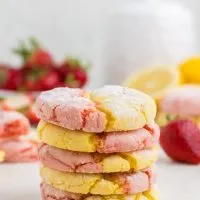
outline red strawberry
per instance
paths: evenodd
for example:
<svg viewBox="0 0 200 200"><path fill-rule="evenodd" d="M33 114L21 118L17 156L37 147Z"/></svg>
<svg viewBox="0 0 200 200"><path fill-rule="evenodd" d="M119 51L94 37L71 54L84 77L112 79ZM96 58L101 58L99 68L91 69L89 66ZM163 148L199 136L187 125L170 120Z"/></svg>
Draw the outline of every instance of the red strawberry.
<svg viewBox="0 0 200 200"><path fill-rule="evenodd" d="M59 74L54 70L50 70L52 71L48 71L45 75L40 81L41 86L43 90L48 90L59 86L60 84L60 79Z"/></svg>
<svg viewBox="0 0 200 200"><path fill-rule="evenodd" d="M10 69L9 72L8 81L6 85L5 86L6 89L10 89L12 90L19 89L22 84L23 80L23 75L20 69Z"/></svg>
<svg viewBox="0 0 200 200"><path fill-rule="evenodd" d="M88 80L88 76L86 70L82 68L76 68L78 69L74 70L74 73L73 73L76 80L78 80L80 88L81 87L82 87L86 84Z"/></svg>
<svg viewBox="0 0 200 200"><path fill-rule="evenodd" d="M86 68L81 64L79 60L72 58L71 59L67 59L59 68L60 74L66 86L71 87L77 87L79 88L84 87L88 80L88 76Z"/></svg>
<svg viewBox="0 0 200 200"><path fill-rule="evenodd" d="M8 68L7 66L2 66L4 67L0 67L0 88L11 90L15 90L20 88L22 84L23 80L23 75L21 70L19 69Z"/></svg>
<svg viewBox="0 0 200 200"><path fill-rule="evenodd" d="M6 65L2 64L0 66L0 88L5 88L6 83L7 85L8 79L8 72L10 67Z"/></svg>
<svg viewBox="0 0 200 200"><path fill-rule="evenodd" d="M52 68L54 62L51 54L46 50L42 48L37 40L33 38L29 38L29 46L28 46L22 41L20 41L19 46L18 48L14 49L14 52L22 58L24 68Z"/></svg>
<svg viewBox="0 0 200 200"><path fill-rule="evenodd" d="M26 90L33 91L41 91L42 89L41 84L40 86L39 81L36 80L38 79L27 79L25 82L25 86L24 86Z"/></svg>
<svg viewBox="0 0 200 200"><path fill-rule="evenodd" d="M29 71L28 71L25 83L25 87L26 86L28 90L34 91L47 90L57 87L60 85L60 78L58 72L55 70L47 70L36 68L37 69L33 69Z"/></svg>
<svg viewBox="0 0 200 200"><path fill-rule="evenodd" d="M28 59L27 58L26 66L29 67L48 67L52 66L53 61L52 57L49 52L46 51L42 49L38 49L32 52L31 53Z"/></svg>
<svg viewBox="0 0 200 200"><path fill-rule="evenodd" d="M185 120L176 120L171 122L167 125L161 129L161 132L160 143L166 154L174 160L181 161L179 162L184 162L194 164L199 164L200 162L200 131L193 121L183 119Z"/></svg>
<svg viewBox="0 0 200 200"><path fill-rule="evenodd" d="M25 68L24 67L24 72L26 79L25 77L25 82L24 86L26 90L31 91L38 91L42 90L42 86L40 85L40 81L41 79L44 75L46 73L44 69L36 68L31 69Z"/></svg>

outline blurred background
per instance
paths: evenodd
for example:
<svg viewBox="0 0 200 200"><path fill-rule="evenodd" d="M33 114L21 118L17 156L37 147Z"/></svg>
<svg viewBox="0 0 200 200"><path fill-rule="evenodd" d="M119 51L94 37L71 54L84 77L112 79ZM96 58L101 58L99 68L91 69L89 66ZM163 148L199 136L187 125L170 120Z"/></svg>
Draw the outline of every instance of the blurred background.
<svg viewBox="0 0 200 200"><path fill-rule="evenodd" d="M0 36L0 41L1 45L0 52L0 60L18 64L19 60L15 56L11 54L10 49L17 44L17 39L25 39L30 36L33 36L40 40L45 47L51 51L58 60L62 58L66 55L78 56L92 61L93 65L89 87L96 87L108 83L120 83L130 70L155 65L165 65L175 64L186 57L191 55L198 54L200 49L200 39L198 36L200 32L200 23L199 10L200 4L198 0L116 0L87 0L83 1L79 0L61 0L57 1L53 0L20 0L16 1L8 0L1 0L0 13L1 13L0 22L1 29ZM115 77L111 76L113 71L115 71Z"/></svg>

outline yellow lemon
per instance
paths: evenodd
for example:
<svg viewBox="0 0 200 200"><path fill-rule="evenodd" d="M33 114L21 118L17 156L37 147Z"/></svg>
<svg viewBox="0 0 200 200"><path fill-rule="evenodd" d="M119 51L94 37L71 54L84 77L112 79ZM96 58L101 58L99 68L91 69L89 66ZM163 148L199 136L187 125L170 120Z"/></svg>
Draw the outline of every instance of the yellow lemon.
<svg viewBox="0 0 200 200"><path fill-rule="evenodd" d="M144 70L131 74L124 82L123 84L124 86L137 89L149 95L156 100L158 100L164 96L171 88L175 87L181 83L181 76L179 70L175 67L157 67L153 68L148 68Z"/></svg>
<svg viewBox="0 0 200 200"><path fill-rule="evenodd" d="M200 83L200 57L193 57L189 59L188 59L179 65L180 72L182 75L184 83Z"/></svg>

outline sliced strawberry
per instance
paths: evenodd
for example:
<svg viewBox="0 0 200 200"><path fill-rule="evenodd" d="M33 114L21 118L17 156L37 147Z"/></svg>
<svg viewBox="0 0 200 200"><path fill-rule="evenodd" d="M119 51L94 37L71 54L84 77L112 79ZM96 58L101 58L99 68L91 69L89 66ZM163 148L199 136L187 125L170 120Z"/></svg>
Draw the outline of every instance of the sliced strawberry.
<svg viewBox="0 0 200 200"><path fill-rule="evenodd" d="M160 143L166 154L174 160L194 164L199 164L200 162L200 131L198 127L193 121L189 120L176 120L171 122L167 125L161 129L161 132Z"/></svg>

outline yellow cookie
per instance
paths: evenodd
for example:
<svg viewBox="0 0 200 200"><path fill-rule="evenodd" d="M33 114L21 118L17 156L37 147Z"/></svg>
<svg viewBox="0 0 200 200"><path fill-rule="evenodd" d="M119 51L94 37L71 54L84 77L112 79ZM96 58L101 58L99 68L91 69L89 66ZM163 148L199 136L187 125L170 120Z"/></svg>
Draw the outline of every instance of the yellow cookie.
<svg viewBox="0 0 200 200"><path fill-rule="evenodd" d="M72 150L70 151L88 152L111 153L126 152L130 152L150 148L154 146L157 142L156 138L158 134L157 133L158 130L156 125L153 125L151 133L147 128L142 128L134 131L122 132L115 132L102 134L98 134L79 131L73 131L48 123L41 121L38 126L37 132L38 132L39 139L43 142L55 147L63 149Z"/></svg>
<svg viewBox="0 0 200 200"><path fill-rule="evenodd" d="M146 192L144 192L145 197L149 200L158 200L159 198L159 192L156 185L154 185L154 187L150 190Z"/></svg>
<svg viewBox="0 0 200 200"><path fill-rule="evenodd" d="M154 174L151 169L146 170L144 171L140 171L136 173L126 173L98 174L94 174L72 173L62 172L55 170L42 166L40 172L41 176L46 183L58 189L65 190L63 191L84 194L112 195L113 194L134 194L147 191L151 188L151 185L149 184L154 182Z"/></svg>
<svg viewBox="0 0 200 200"><path fill-rule="evenodd" d="M96 103L97 109L105 113L107 117L107 125L106 132L114 131L119 130L117 131L130 130L136 130L142 127L146 124L150 124L154 121L156 114L156 105L154 101L147 95L137 90L124 88L120 86L107 86L91 92L91 100Z"/></svg>

